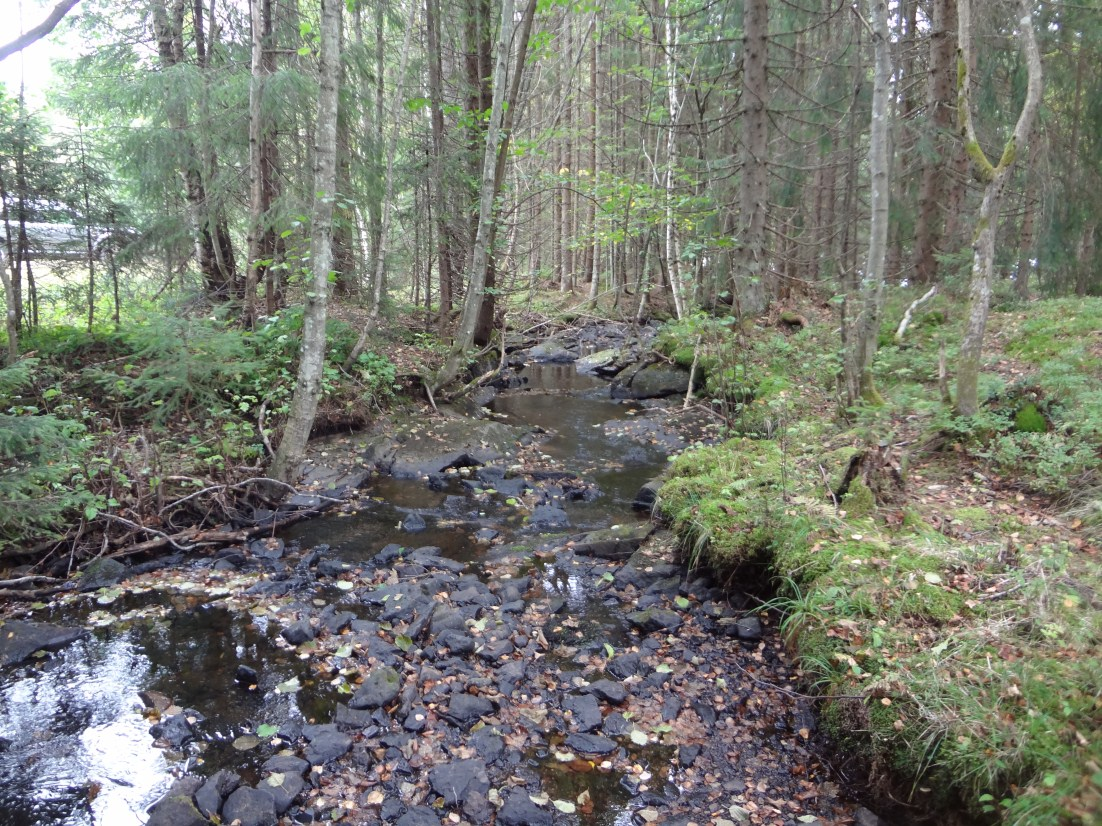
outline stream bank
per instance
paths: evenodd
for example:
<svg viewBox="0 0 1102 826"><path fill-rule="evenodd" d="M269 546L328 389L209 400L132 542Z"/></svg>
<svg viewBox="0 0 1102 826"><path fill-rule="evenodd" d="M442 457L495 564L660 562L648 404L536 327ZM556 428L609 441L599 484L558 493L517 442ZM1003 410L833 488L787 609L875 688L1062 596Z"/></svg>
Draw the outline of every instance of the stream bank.
<svg viewBox="0 0 1102 826"><path fill-rule="evenodd" d="M102 587L91 598L38 609L38 617L100 628L40 666L23 666L3 683L4 708L24 711L51 685L58 698L54 713L42 706L36 733L12 729L0 769L13 793L5 823L141 823L143 808L158 799L149 824L205 824L213 815L243 823L316 822L431 824L489 821L500 823L874 823L874 815L855 806L818 754L814 709L794 688L800 682L766 614L745 613L753 605L680 565L673 539L630 508L644 484L662 470L669 454L707 435L707 420L690 422L656 401L612 401L608 383L584 377L569 362L521 371L521 389L503 391L491 404L495 419L413 419L388 434L317 444L313 471L322 488L355 483L354 497L323 518L189 565ZM123 721L138 731L153 780L119 774L111 760L90 761L87 733ZM81 675L106 672L117 700L106 717L62 714ZM50 764L67 766L69 785L30 771L22 785L11 783L18 766ZM69 748L28 760L38 743L63 743L76 737ZM333 474L327 461L348 454L357 460ZM51 809L34 808L51 788Z"/></svg>

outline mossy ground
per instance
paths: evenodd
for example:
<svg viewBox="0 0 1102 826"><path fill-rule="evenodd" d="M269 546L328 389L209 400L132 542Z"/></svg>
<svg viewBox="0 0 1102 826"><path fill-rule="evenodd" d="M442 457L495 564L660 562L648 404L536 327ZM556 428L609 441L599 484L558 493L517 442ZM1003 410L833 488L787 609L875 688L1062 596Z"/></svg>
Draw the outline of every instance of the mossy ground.
<svg viewBox="0 0 1102 826"><path fill-rule="evenodd" d="M974 421L956 421L941 400L936 386L938 342L956 337L948 305L936 305L917 319L904 343L888 345L876 368L886 407L836 420L837 403L820 373L830 325L825 318L792 336L770 328L744 346L758 358L747 366L762 387L783 370L782 390L757 396L749 415L774 419L772 430L689 451L674 461L660 506L697 563L729 570L744 562L767 563L773 569L786 638L800 659L806 683L826 696L824 724L847 753L863 755L873 778L925 811L960 807L978 818L1017 824L1093 824L1102 821L1102 580L1099 567L1097 508L1102 437L1102 301L1059 302L993 316L984 410ZM878 502L860 476L840 497L837 488L853 456L884 443L906 448L905 489L894 502ZM1014 409L999 412L1014 387L1026 387L1051 426L1046 433L1019 432ZM817 360L799 394L791 393L792 371Z"/></svg>

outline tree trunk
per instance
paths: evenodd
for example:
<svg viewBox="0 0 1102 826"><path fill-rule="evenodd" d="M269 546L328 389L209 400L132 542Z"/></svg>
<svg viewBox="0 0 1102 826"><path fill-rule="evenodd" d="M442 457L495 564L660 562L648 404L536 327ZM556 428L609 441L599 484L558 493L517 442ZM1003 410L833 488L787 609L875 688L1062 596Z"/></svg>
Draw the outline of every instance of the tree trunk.
<svg viewBox="0 0 1102 826"><path fill-rule="evenodd" d="M962 416L973 416L979 409L978 387L983 341L989 309L995 254L995 242L1002 196L1018 153L1029 137L1040 101L1042 86L1041 60L1032 23L1031 8L1027 0L1020 0L1020 24L1027 65L1027 92L1014 131L1006 143L996 166L988 160L977 139L971 109L971 15L970 0L959 0L958 116L961 121L960 132L977 180L984 185L984 194L976 221L969 295L969 307L958 366L956 412Z"/></svg>
<svg viewBox="0 0 1102 826"><path fill-rule="evenodd" d="M457 248L453 237L452 218L447 207L449 195L444 173L444 136L443 95L439 0L426 0L426 25L432 148L431 176L433 189L436 195L435 215L439 282L440 286L438 331L443 334L453 307L454 258Z"/></svg>
<svg viewBox="0 0 1102 826"><path fill-rule="evenodd" d="M485 280L490 253L497 160L501 137L510 46L515 25L513 0L502 0L501 19L493 81L492 105L486 130L480 189L478 223L468 276L467 290L462 316L447 359L432 383L434 389L438 389L458 376L461 362L473 342L476 325L484 294Z"/></svg>
<svg viewBox="0 0 1102 826"><path fill-rule="evenodd" d="M310 287L307 291L302 342L296 385L287 422L273 463L272 476L286 482L295 473L303 457L320 398L325 352L328 290L332 256L332 227L336 178L336 143L339 95L341 18L344 0L322 0L320 26L320 82L316 135L317 140L312 227L311 258L312 274Z"/></svg>
<svg viewBox="0 0 1102 826"><path fill-rule="evenodd" d="M390 110L392 119L386 152L383 199L381 209L381 220L376 255L374 262L368 315L360 334L344 365L346 370L357 360L364 349L369 335L377 323L382 301L382 295L386 274L386 259L389 248L390 229L393 213L394 189L394 170L400 126L398 111L405 77L413 30L415 28L417 5L411 2L410 14L405 31L397 76L391 92Z"/></svg>
<svg viewBox="0 0 1102 826"><path fill-rule="evenodd" d="M744 319L757 317L767 309L765 224L768 205L768 115L766 104L769 96L767 67L768 47L768 0L747 0L744 9L742 113L743 128L742 167L739 194L739 234L735 256L735 281L733 287L739 311Z"/></svg>
<svg viewBox="0 0 1102 826"><path fill-rule="evenodd" d="M845 343L844 369L848 407L860 402L875 403L881 401L873 383L872 364L876 353L884 286L889 223L891 153L890 108L892 66L891 62L887 0L868 0L874 55L872 104L869 145L870 194L870 220L868 252L858 291L846 297L847 306L855 309L856 313L847 311L845 318L853 324L842 333Z"/></svg>
<svg viewBox="0 0 1102 826"><path fill-rule="evenodd" d="M678 216L675 206L678 167L678 126L682 106L679 96L677 66L678 24L669 0L665 0L665 55L667 91L667 111L669 120L666 145L667 163L665 172L666 242L666 258L669 285L676 318L681 319L685 316L680 265L680 241L677 224Z"/></svg>

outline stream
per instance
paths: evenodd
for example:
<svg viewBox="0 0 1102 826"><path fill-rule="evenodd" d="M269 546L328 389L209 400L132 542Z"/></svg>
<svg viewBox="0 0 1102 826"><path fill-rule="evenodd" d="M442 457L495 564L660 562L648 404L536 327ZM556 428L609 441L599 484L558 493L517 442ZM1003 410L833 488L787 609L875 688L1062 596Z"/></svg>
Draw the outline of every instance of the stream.
<svg viewBox="0 0 1102 826"><path fill-rule="evenodd" d="M373 474L350 502L281 533L268 547L217 555L33 610L33 620L90 629L88 635L53 654L31 658L0 673L0 826L187 824L147 810L168 793L215 777L221 793L279 786L289 799L275 804L288 822L398 823L402 826L476 822L625 826L632 823L849 823L858 809L819 755L813 707L793 691L797 677L766 615L746 614L749 599L671 564L672 540L658 533L636 550L652 526L632 505L637 493L686 442L660 404L610 399L608 383L563 364L526 366L523 389L500 393L489 406L494 421L536 429L537 438L495 463L454 467L416 479ZM328 441L321 454L348 458L364 448L357 436ZM372 685L387 694L377 702L369 696Z"/></svg>

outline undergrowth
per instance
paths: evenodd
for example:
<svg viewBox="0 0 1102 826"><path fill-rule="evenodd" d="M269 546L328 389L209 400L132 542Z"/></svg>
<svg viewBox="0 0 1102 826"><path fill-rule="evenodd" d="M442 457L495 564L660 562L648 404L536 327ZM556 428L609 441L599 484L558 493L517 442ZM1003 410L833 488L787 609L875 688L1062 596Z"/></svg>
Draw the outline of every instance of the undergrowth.
<svg viewBox="0 0 1102 826"><path fill-rule="evenodd" d="M688 450L674 461L661 495L661 511L682 538L692 563L728 569L748 560L772 566L786 640L798 658L805 682L825 696L823 725L847 754L861 756L876 783L924 811L959 811L1017 826L1098 823L1102 815L1102 577L1091 539L1098 537L1102 367L1102 301L1045 302L992 319L994 335L1004 351L992 351L984 407L976 417L961 421L942 400L938 384L939 343L956 337L951 307L936 301L897 344L887 323L877 377L888 404L881 410L854 411L848 421L827 414L837 406L826 375L808 383L798 399L785 399L786 426L770 439L737 437L719 445ZM756 386L768 385L770 375L813 358L822 332L785 336L772 330L743 345ZM944 450L902 460L909 492L890 502L873 497L862 473L877 471L871 460L900 439L902 431L919 447L935 443ZM1045 519L1021 505L1023 494L1044 494L1063 519ZM855 458L866 463L855 477L851 472Z"/></svg>

